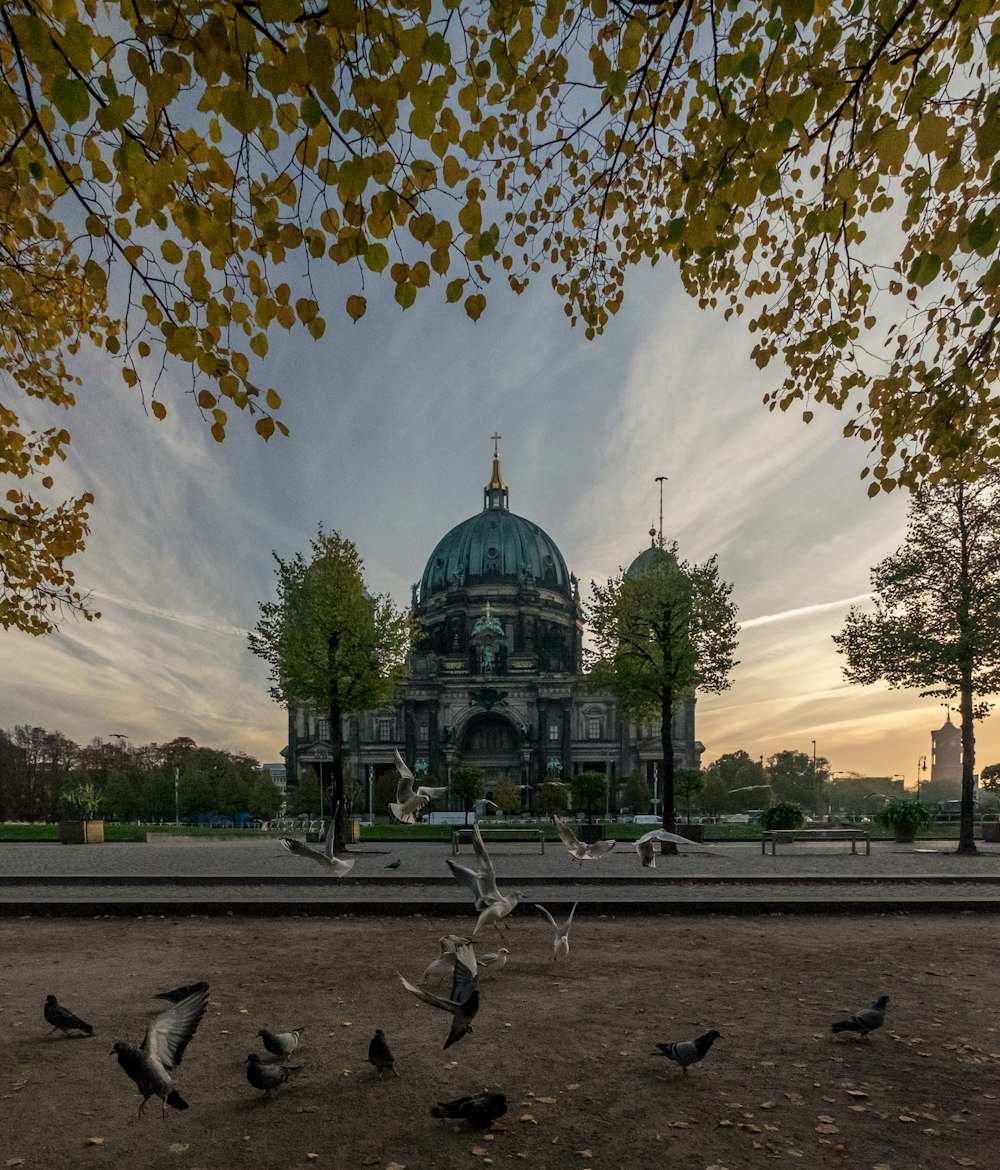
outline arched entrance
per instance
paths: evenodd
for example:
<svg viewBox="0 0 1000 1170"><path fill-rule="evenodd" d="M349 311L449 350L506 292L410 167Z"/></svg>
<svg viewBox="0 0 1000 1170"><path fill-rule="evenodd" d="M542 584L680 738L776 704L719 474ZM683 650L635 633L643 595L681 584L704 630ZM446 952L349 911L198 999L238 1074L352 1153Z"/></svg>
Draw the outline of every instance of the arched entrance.
<svg viewBox="0 0 1000 1170"><path fill-rule="evenodd" d="M495 713L488 712L472 718L463 730L459 741L460 765L479 769L483 774L487 793L499 779L506 777L520 785L522 764L519 733L512 723Z"/></svg>

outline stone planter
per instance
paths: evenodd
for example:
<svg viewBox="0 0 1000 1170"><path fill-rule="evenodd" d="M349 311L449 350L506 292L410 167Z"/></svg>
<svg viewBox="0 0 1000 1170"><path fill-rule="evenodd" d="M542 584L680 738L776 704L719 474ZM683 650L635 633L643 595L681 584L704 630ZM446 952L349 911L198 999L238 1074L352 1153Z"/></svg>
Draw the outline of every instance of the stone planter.
<svg viewBox="0 0 1000 1170"><path fill-rule="evenodd" d="M915 843L916 831L913 829L897 829L895 832L895 843L903 845L911 845Z"/></svg>
<svg viewBox="0 0 1000 1170"><path fill-rule="evenodd" d="M102 843L104 839L104 820L68 820L59 822L59 839L61 843L76 844L83 844Z"/></svg>
<svg viewBox="0 0 1000 1170"><path fill-rule="evenodd" d="M704 843L704 826L691 824L676 824L676 830L678 834L693 842L700 843Z"/></svg>
<svg viewBox="0 0 1000 1170"><path fill-rule="evenodd" d="M981 826L981 836L983 841L991 843L1000 843L1000 822L983 822Z"/></svg>
<svg viewBox="0 0 1000 1170"><path fill-rule="evenodd" d="M594 825L588 826L584 824L580 826L576 831L576 835L580 841L586 844L593 844L604 839L604 835L603 825Z"/></svg>

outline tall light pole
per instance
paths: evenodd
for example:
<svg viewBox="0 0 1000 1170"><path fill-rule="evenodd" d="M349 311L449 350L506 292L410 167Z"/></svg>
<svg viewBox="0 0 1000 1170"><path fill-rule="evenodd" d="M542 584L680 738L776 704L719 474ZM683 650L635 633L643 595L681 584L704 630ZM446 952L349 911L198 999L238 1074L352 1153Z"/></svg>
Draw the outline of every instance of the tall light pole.
<svg viewBox="0 0 1000 1170"><path fill-rule="evenodd" d="M926 755L922 755L918 758L917 769L916 800L919 804L921 800L921 771L926 772Z"/></svg>

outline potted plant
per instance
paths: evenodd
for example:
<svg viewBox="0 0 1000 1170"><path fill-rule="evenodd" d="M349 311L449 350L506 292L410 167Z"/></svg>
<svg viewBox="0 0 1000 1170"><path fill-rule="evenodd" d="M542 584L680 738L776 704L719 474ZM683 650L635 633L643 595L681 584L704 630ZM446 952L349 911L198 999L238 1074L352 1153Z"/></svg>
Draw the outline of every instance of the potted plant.
<svg viewBox="0 0 1000 1170"><path fill-rule="evenodd" d="M915 801L901 800L889 801L885 807L875 814L875 821L883 828L893 832L897 843L904 844L913 844L918 830L924 830L930 827L934 820L933 813L928 806Z"/></svg>
<svg viewBox="0 0 1000 1170"><path fill-rule="evenodd" d="M81 782L63 790L61 797L62 803L76 814L75 818L68 818L60 821L59 838L62 843L86 844L104 842L104 821L95 817L103 800L93 783Z"/></svg>
<svg viewBox="0 0 1000 1170"><path fill-rule="evenodd" d="M802 806L795 802L783 801L771 805L762 812L760 819L761 828L766 831L777 830L794 830L802 827L805 822L805 814Z"/></svg>

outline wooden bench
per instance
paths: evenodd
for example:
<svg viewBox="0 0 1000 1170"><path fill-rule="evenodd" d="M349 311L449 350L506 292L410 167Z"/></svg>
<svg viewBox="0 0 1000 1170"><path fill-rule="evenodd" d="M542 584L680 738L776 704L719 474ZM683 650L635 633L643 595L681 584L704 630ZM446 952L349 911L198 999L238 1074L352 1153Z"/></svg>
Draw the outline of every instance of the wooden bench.
<svg viewBox="0 0 1000 1170"><path fill-rule="evenodd" d="M480 833L485 843L486 839L501 839L513 841L537 840L540 847L540 853L544 854L545 848L545 831L541 829L513 827L508 828L480 829ZM468 827L453 828L452 837L452 848L453 854L458 854L462 843L471 844L473 839L473 829Z"/></svg>
<svg viewBox="0 0 1000 1170"><path fill-rule="evenodd" d="M850 840L852 854L856 854L858 841L864 841L866 855L870 855L870 833L863 830L835 828L818 829L775 830L763 831L761 838L762 854L766 853L766 846L769 840L771 847L771 855L775 856L776 843L779 839L786 842L817 840Z"/></svg>

